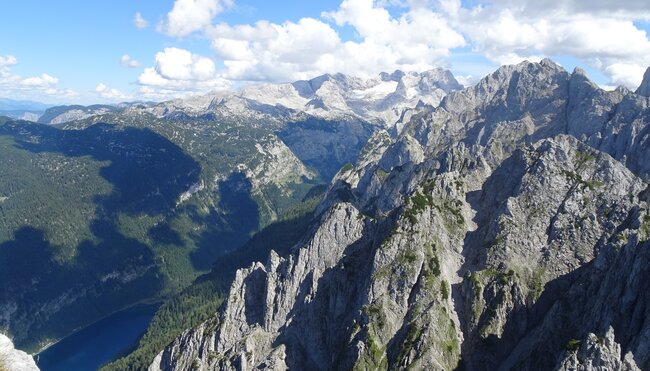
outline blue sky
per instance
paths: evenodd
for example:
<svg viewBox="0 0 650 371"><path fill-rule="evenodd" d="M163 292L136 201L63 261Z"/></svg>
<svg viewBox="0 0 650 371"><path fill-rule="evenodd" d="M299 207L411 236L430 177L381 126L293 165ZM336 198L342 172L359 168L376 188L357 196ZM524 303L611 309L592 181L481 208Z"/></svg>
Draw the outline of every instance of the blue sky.
<svg viewBox="0 0 650 371"><path fill-rule="evenodd" d="M382 70L401 69L424 69L440 66L451 69L464 83L471 83L502 64L549 56L569 70L576 66L586 69L592 79L602 85L637 84L645 67L650 65L650 43L648 39L650 6L643 1L595 2L591 5L575 0L559 6L550 1L516 1L502 0L461 2L457 0L396 0L374 1L369 0L319 1L174 0L50 1L23 0L6 2L2 6L4 32L0 33L0 96L18 99L29 98L50 103L90 103L142 99L157 100L221 89L234 89L244 84L262 81L284 81L312 77L325 72L340 72L369 77ZM208 21L190 30L173 26L181 21L196 25L200 16L211 11ZM138 28L133 21L137 12L148 22L147 28ZM122 65L121 57L130 56L131 69Z"/></svg>

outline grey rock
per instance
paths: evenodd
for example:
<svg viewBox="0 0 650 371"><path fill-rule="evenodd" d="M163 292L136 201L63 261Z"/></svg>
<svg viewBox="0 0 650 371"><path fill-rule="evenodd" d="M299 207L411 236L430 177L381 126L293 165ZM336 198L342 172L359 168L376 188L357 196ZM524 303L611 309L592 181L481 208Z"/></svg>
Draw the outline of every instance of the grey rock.
<svg viewBox="0 0 650 371"><path fill-rule="evenodd" d="M577 344L577 349L568 349L555 369L563 371L620 370L640 370L637 366L630 352L622 357L620 344L616 343L614 335L614 330L610 327L605 336L599 337L592 333L588 334L585 340L579 342L576 340L571 344Z"/></svg>
<svg viewBox="0 0 650 371"><path fill-rule="evenodd" d="M151 369L187 369L191 359L201 369L246 369L270 367L280 369L453 369L463 366L471 370L514 369L586 369L650 367L648 303L650 217L648 203L648 100L626 91L605 92L589 81L580 69L571 74L549 60L502 67L475 86L448 94L437 107L424 105L406 112L392 132L380 131L371 136L354 167L343 169L336 175L318 211L320 219L312 232L285 258L272 254L266 265L258 263L238 273L223 307L213 320L183 334L159 355ZM569 339L583 339L579 352L568 354L564 349ZM219 324L214 335L203 336L218 317ZM603 345L588 334L608 334ZM381 79L405 78L385 74Z"/></svg>

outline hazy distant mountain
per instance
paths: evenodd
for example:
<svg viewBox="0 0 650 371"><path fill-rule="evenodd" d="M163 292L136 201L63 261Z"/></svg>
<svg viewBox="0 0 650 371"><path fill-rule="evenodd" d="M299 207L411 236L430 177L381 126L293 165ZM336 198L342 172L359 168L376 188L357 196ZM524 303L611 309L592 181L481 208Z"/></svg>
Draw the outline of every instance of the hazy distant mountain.
<svg viewBox="0 0 650 371"><path fill-rule="evenodd" d="M0 116L5 116L13 118L31 121L37 121L40 116L47 108L51 106L38 102L22 100L13 100L5 98L0 98Z"/></svg>
<svg viewBox="0 0 650 371"><path fill-rule="evenodd" d="M0 98L0 111L16 111L20 110L25 111L43 111L53 105L44 104L44 103L37 102L25 100L14 100L6 98Z"/></svg>
<svg viewBox="0 0 650 371"><path fill-rule="evenodd" d="M302 114L329 120L336 120L354 117L371 123L389 126L395 123L406 109L415 107L419 104L437 105L448 92L462 88L449 71L440 68L420 73L396 71L392 73L381 73L377 78L363 79L340 74L320 76L310 80L291 83L267 84L252 85L235 92L221 92L158 103L133 102L116 105L94 105L88 106L74 105L49 107L37 121L46 124L59 124L104 114L121 112L130 109L147 111L161 118L196 117L213 114L272 119L279 115Z"/></svg>
<svg viewBox="0 0 650 371"><path fill-rule="evenodd" d="M88 117L121 111L123 109L110 105L93 105L89 106L73 105L64 105L62 106L57 106L51 107L44 111L44 113L39 117L38 122L45 124L58 124L88 118Z"/></svg>

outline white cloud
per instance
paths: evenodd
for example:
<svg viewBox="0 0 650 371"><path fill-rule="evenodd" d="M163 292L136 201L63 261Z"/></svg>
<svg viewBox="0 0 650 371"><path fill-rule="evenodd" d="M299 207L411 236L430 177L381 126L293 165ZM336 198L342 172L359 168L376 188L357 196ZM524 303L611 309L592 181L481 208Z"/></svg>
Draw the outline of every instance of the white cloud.
<svg viewBox="0 0 650 371"><path fill-rule="evenodd" d="M10 68L18 63L17 57L10 55L0 56L0 95L13 98L38 98L44 96L50 98L65 98L65 99L77 97L78 93L70 89L62 89L57 87L59 79L46 73L37 76L23 77L12 72Z"/></svg>
<svg viewBox="0 0 650 371"><path fill-rule="evenodd" d="M188 90L179 90L160 88L156 88L148 86L141 86L138 92L141 99L147 100L158 101L168 100L170 99L187 97L196 94L196 92Z"/></svg>
<svg viewBox="0 0 650 371"><path fill-rule="evenodd" d="M292 22L286 22L280 25L262 21L254 25L245 25L231 26L223 24L216 27L209 34L213 35L212 44L217 56L223 60L225 66L224 77L234 80L287 80L306 77L311 77L328 69L328 65L334 62L336 52L341 50L343 46L336 32L328 25L318 20L310 18L303 18L296 23Z"/></svg>
<svg viewBox="0 0 650 371"><path fill-rule="evenodd" d="M148 27L149 23L141 14L140 12L136 12L135 16L133 21L136 28L140 29L144 29Z"/></svg>
<svg viewBox="0 0 650 371"><path fill-rule="evenodd" d="M141 66L140 62L131 58L128 54L124 54L120 59L120 63L122 67L129 68L137 68Z"/></svg>
<svg viewBox="0 0 650 371"><path fill-rule="evenodd" d="M233 0L176 0L171 11L167 14L165 19L159 26L159 30L171 36L182 37L210 26L212 21L215 16L233 5Z"/></svg>
<svg viewBox="0 0 650 371"><path fill-rule="evenodd" d="M547 0L493 0L486 5L478 5L471 8L463 8L459 0L442 0L439 5L456 29L462 32L470 41L474 51L499 64L518 62L525 59L534 60L544 57L572 56L599 70L609 77L612 84L622 84L634 89L640 83L644 70L650 63L650 41L647 34L634 24L635 20L650 19L650 1L609 1L599 0L588 2L573 0L560 2Z"/></svg>
<svg viewBox="0 0 650 371"><path fill-rule="evenodd" d="M58 78L49 75L44 72L41 76L31 77L23 79L20 83L25 86L34 87L43 87L47 88L57 84L58 82Z"/></svg>
<svg viewBox="0 0 650 371"><path fill-rule="evenodd" d="M220 90L230 87L230 82L217 75L214 62L209 58L193 54L186 50L175 48L167 48L156 54L156 63L154 67L146 68L143 73L139 76L138 83L149 89L157 88L180 92L191 91ZM152 93L152 90L143 90L144 93Z"/></svg>
<svg viewBox="0 0 650 371"><path fill-rule="evenodd" d="M612 78L610 79L617 84L622 84L634 89L640 85L643 76L649 62L644 65L633 62L616 62L606 66L603 71Z"/></svg>
<svg viewBox="0 0 650 371"><path fill-rule="evenodd" d="M525 15L530 15L545 14L549 18L557 14L589 15L601 17L628 19L632 18L650 20L650 3L646 0L619 0L615 1L607 0L592 0L588 1L580 0L565 0L561 1L553 0L488 0L487 4L493 4L502 8L506 8L515 9L519 12Z"/></svg>
<svg viewBox="0 0 650 371"><path fill-rule="evenodd" d="M17 60L15 56L11 55L8 55L4 56L0 55L0 68L5 68L9 66L17 64Z"/></svg>
<svg viewBox="0 0 650 371"><path fill-rule="evenodd" d="M162 52L157 53L156 58L156 62L155 73L161 77L168 80L204 80L213 76L215 72L214 62L208 58L193 54L186 50L175 48L167 48Z"/></svg>
<svg viewBox="0 0 650 371"><path fill-rule="evenodd" d="M574 57L599 70L609 78L608 84L624 84L633 89L640 81L645 67L650 64L650 42L647 34L635 24L636 20L650 20L650 3L644 0L594 1L569 0L561 2L546 0L482 0L465 5L459 0L343 0L337 9L322 13L319 19L311 18L275 23L263 20L252 24L231 25L224 23L213 25L214 17L233 5L233 0L176 0L171 10L159 25L159 30L171 36L182 37L196 32L210 42L216 58L202 57L181 49L168 48L157 54L155 66L146 68L139 78L142 94L153 95L227 88L231 81L288 81L311 78L320 74L339 72L364 77L395 69L420 71L436 67L466 66L460 79L469 85L492 64L509 64L527 60L537 61L545 57ZM343 27L352 29L356 37L350 40L342 40L340 32ZM466 45L462 57L453 54Z"/></svg>
<svg viewBox="0 0 650 371"><path fill-rule="evenodd" d="M211 41L216 54L224 63L223 77L234 80L292 80L310 78L320 74L339 72L360 76L374 75L382 71L391 71L396 69L413 70L426 70L443 64L451 49L463 46L465 41L461 34L453 30L442 16L430 9L412 8L397 18L391 16L387 10L374 4L369 0L345 0L337 11L323 13L323 17L341 26L351 25L361 37L359 41L342 41L339 34L332 25L318 19L304 18L296 22L286 22L279 24L261 21L253 25L234 25L220 24L209 29L205 34Z"/></svg>
<svg viewBox="0 0 650 371"><path fill-rule="evenodd" d="M114 88L110 88L103 83L99 83L94 90L103 98L111 100L123 100L121 101L132 99L133 97L118 90Z"/></svg>
<svg viewBox="0 0 650 371"><path fill-rule="evenodd" d="M480 77L478 77L471 75L454 75L455 79L462 85L465 87L469 87L475 85L480 79Z"/></svg>

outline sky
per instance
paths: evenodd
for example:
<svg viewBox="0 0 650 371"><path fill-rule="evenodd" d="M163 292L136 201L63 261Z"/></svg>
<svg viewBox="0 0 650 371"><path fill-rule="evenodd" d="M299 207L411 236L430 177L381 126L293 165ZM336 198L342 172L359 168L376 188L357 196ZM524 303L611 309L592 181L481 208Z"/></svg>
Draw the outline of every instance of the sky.
<svg viewBox="0 0 650 371"><path fill-rule="evenodd" d="M437 67L449 68L461 83L469 85L503 65L549 57L570 71L577 66L585 69L592 80L606 88L622 85L635 90L650 62L650 0L379 0L272 1L264 0L57 0L4 1L0 7L3 17L0 39L0 97L31 100L54 104L114 103L137 100L155 101L218 90L236 89L244 85L265 82L285 82L312 78L325 73L342 73L367 78L384 71L421 71Z"/></svg>

